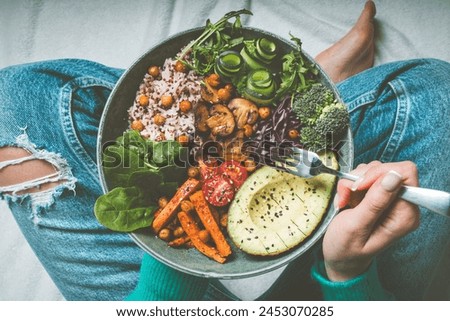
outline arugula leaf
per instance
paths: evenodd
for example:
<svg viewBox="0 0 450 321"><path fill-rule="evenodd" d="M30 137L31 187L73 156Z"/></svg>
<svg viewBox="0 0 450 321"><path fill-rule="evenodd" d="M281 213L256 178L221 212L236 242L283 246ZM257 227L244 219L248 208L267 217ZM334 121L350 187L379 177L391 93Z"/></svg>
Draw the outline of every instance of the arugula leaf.
<svg viewBox="0 0 450 321"><path fill-rule="evenodd" d="M211 23L209 19L207 20L205 28L202 34L196 39L187 45L182 51L178 59L183 61L184 64L201 75L207 74L213 67L217 57L221 52L232 48L241 44L244 38L240 36L241 26L240 15L245 14L253 15L251 11L244 9L237 11L231 11L226 14L219 20L215 23ZM227 21L234 17L236 18L232 25ZM228 28L231 28L231 34L228 34L224 31ZM191 51L190 59L186 59L186 55Z"/></svg>
<svg viewBox="0 0 450 321"><path fill-rule="evenodd" d="M302 43L300 39L290 34L291 38L296 48L286 54L282 58L282 69L280 77L280 84L275 96L275 102L288 93L297 93L309 88L310 85L315 82L314 78L318 73L318 71L313 64L308 64L305 60L302 51Z"/></svg>
<svg viewBox="0 0 450 321"><path fill-rule="evenodd" d="M181 53L180 57L183 58L190 49L199 46L208 39L212 35L216 32L224 30L229 19L233 17L238 17L242 14L247 14L252 15L251 11L245 9L241 9L243 10L229 12L226 14L219 20L216 23L212 24L208 18L205 29L203 33L195 40L185 47ZM239 28L240 21L234 25L235 31L238 26Z"/></svg>

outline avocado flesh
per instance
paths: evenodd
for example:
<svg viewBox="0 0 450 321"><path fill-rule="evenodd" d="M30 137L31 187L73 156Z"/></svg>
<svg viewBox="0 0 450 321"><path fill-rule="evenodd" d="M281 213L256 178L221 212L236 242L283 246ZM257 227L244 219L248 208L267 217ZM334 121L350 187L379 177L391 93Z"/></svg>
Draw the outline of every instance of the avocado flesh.
<svg viewBox="0 0 450 321"><path fill-rule="evenodd" d="M279 254L296 246L306 239L316 228L327 210L336 179L334 176L326 174L307 179L302 178L264 166L251 175L241 187L231 205L228 214L228 234L237 247L249 254L266 256ZM333 153L329 152L321 156L323 160L327 157L333 168L338 169L338 163Z"/></svg>

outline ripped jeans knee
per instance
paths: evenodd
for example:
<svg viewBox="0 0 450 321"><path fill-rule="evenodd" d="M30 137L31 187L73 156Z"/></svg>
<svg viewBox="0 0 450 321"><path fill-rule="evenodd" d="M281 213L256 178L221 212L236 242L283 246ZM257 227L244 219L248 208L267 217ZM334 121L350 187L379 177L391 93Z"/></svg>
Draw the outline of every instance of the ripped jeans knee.
<svg viewBox="0 0 450 321"><path fill-rule="evenodd" d="M65 190L75 191L75 187L76 179L73 175L67 161L58 154L41 149L37 149L35 145L31 142L25 132L18 136L15 143L9 146L0 146L0 197L9 202L29 202L33 219L37 219L37 213L42 210L48 208L54 203L56 198Z"/></svg>

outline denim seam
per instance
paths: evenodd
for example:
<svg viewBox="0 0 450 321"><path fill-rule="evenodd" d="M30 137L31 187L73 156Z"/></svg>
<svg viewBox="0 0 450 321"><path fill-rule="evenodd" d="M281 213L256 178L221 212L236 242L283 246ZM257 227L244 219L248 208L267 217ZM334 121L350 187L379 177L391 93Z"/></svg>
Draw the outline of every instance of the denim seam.
<svg viewBox="0 0 450 321"><path fill-rule="evenodd" d="M72 80L63 86L61 92L61 103L60 112L62 125L66 140L67 140L71 149L77 157L81 160L83 164L91 173L95 178L98 174L98 170L96 162L91 158L83 146L78 137L75 128L72 116L72 106L71 102L72 98L72 94L75 89L92 87L97 86L101 86L111 90L114 88L114 84L109 82L103 81L96 78L88 77L81 77Z"/></svg>
<svg viewBox="0 0 450 321"><path fill-rule="evenodd" d="M397 100L397 110L396 117L393 128L392 133L380 158L380 161L385 162L391 162L394 156L400 145L400 142L403 137L408 124L408 117L410 109L410 105L408 97L406 88L403 83L400 79L395 79L388 83L391 88L396 96Z"/></svg>
<svg viewBox="0 0 450 321"><path fill-rule="evenodd" d="M372 103L376 101L377 94L377 90L372 90L372 91L364 93L364 94L357 97L350 102L346 103L349 113L355 112L355 111L364 106L370 103Z"/></svg>

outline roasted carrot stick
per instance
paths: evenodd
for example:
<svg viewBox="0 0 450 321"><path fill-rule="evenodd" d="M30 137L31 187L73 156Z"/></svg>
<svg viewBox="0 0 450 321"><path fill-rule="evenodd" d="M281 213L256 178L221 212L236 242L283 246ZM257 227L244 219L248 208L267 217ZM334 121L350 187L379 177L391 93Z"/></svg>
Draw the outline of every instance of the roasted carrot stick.
<svg viewBox="0 0 450 321"><path fill-rule="evenodd" d="M191 202L193 203L197 213L206 230L209 232L221 256L225 257L229 256L232 252L230 247L218 225L216 220L213 215L205 199L202 191L201 190L192 194L190 197Z"/></svg>
<svg viewBox="0 0 450 321"><path fill-rule="evenodd" d="M152 224L153 230L157 233L166 225L171 221L176 214L178 208L181 202L189 196L193 192L199 187L200 183L199 181L193 178L189 178L189 179L185 181L168 203L154 219Z"/></svg>
<svg viewBox="0 0 450 321"><path fill-rule="evenodd" d="M190 239L196 249L206 256L220 263L223 263L227 260L219 254L218 250L210 246L205 243L199 238L198 233L200 230L191 215L185 212L181 211L178 214L178 218L183 229Z"/></svg>

